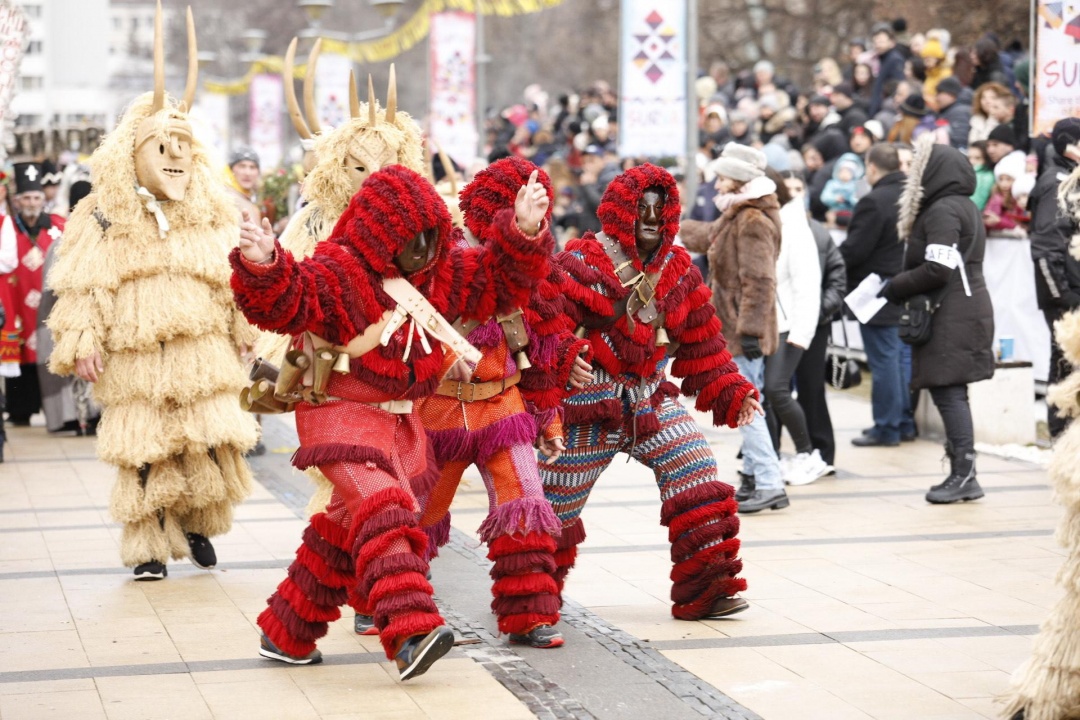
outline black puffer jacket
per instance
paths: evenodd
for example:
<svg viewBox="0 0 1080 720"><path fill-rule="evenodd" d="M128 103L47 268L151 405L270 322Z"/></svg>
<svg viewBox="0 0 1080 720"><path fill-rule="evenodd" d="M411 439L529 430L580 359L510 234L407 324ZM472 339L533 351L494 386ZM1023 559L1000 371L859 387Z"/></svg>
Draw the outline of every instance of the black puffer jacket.
<svg viewBox="0 0 1080 720"><path fill-rule="evenodd" d="M1076 220L1069 214L1060 211L1058 201L1058 189L1076 165L1054 154L1030 195L1028 207L1032 215L1030 227L1031 253L1035 268L1035 281L1037 300L1041 310L1069 310L1080 306L1080 264L1069 252L1070 239L1078 230Z"/></svg>
<svg viewBox="0 0 1080 720"><path fill-rule="evenodd" d="M940 306L932 318L932 338L924 345L913 348L912 388L926 388L973 383L993 376L995 365L992 349L994 331L993 310L982 269L986 242L984 226L977 207L970 199L976 184L974 171L964 155L952 147L934 144L925 159L926 148L920 148L913 163L912 174L922 173L923 198L916 208L909 185L902 199L901 217L915 215L906 243L903 272L895 276L885 290L885 296L892 302L902 303L913 295L943 293ZM943 262L952 249L966 258L962 271ZM965 289L964 274L970 293Z"/></svg>
<svg viewBox="0 0 1080 720"><path fill-rule="evenodd" d="M847 277L845 263L839 249L828 230L818 222L811 219L810 226L817 246L821 268L822 281L821 304L819 325L829 322L842 309L847 291Z"/></svg>

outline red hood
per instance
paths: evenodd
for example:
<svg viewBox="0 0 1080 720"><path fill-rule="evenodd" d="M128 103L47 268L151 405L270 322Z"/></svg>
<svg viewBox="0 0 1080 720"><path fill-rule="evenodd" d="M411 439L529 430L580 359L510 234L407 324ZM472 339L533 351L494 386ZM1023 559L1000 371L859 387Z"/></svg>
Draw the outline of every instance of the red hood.
<svg viewBox="0 0 1080 720"><path fill-rule="evenodd" d="M420 287L432 276L437 265L449 255L452 229L451 218L444 202L430 182L415 172L401 165L393 165L380 170L368 177L334 227L330 242L351 248L376 275L398 278L402 274L393 261L408 241L422 231L435 229L438 235L436 254L426 267L408 276L412 285Z"/></svg>
<svg viewBox="0 0 1080 720"><path fill-rule="evenodd" d="M519 189L528 182L530 175L537 167L532 162L517 156L511 156L499 160L477 173L474 178L460 193L459 206L464 216L465 226L473 236L480 240L486 227L490 226L496 214L502 209L513 208ZM550 220L554 197L553 187L549 175L541 168L538 174L538 180L546 189L549 201L549 206L546 218Z"/></svg>
<svg viewBox="0 0 1080 720"><path fill-rule="evenodd" d="M604 234L617 240L631 259L636 269L652 272L660 268L664 258L670 249L678 232L681 209L677 185L670 173L662 168L646 163L630 169L612 180L604 194L597 212ZM646 266L641 265L636 246L637 205L644 192L651 187L657 187L664 191L666 197L660 230L662 238L661 244Z"/></svg>

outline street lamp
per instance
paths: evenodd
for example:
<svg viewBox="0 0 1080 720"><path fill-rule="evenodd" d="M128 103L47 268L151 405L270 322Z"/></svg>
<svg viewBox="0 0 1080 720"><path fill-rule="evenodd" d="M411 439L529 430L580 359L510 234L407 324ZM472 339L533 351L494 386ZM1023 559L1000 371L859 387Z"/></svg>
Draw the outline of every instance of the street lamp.
<svg viewBox="0 0 1080 720"><path fill-rule="evenodd" d="M369 4L380 12L386 18L392 18L400 9L404 4L404 0L368 0Z"/></svg>
<svg viewBox="0 0 1080 720"><path fill-rule="evenodd" d="M368 31L353 33L327 31L321 30L321 19L326 10L334 6L334 0L298 0L298 4L304 11L308 19L309 26L297 34L302 38L316 38L321 37L349 42L361 42L378 38L389 34L394 28L394 18L404 4L404 0L367 0L369 5L379 11L385 20L383 27Z"/></svg>

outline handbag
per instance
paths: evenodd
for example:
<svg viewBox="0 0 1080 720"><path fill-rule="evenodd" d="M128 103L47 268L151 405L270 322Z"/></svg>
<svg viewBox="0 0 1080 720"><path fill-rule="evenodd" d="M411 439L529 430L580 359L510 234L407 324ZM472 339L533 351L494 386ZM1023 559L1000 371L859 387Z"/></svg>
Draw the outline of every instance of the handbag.
<svg viewBox="0 0 1080 720"><path fill-rule="evenodd" d="M845 352L843 357L838 353L829 353L826 359L825 370L825 379L826 383L837 389L851 389L859 386L862 380L860 367L856 361L850 357L850 349L846 329L846 321L840 319L844 340L843 348Z"/></svg>
<svg viewBox="0 0 1080 720"><path fill-rule="evenodd" d="M940 290L932 294L917 294L910 297L904 302L903 308L899 321L899 339L909 346L916 347L927 344L932 337L933 315L940 307L948 288L948 282ZM975 244L973 239L966 252L961 256L959 267L965 267L969 255Z"/></svg>

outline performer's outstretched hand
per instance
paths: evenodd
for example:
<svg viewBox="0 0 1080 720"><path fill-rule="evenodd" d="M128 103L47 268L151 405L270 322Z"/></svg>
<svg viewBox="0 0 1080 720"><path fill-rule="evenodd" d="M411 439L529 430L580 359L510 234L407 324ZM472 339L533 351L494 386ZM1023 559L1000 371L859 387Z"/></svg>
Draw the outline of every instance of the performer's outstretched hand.
<svg viewBox="0 0 1080 720"><path fill-rule="evenodd" d="M247 212L242 212L243 221L240 227L240 236L239 247L244 257L250 262L260 264L269 262L273 255L275 246L275 238L269 219L263 218L261 227L253 222Z"/></svg>
<svg viewBox="0 0 1080 720"><path fill-rule="evenodd" d="M738 415L737 422L739 428L749 424L753 421L755 412L763 417L766 415L759 401L751 395L747 395L744 400Z"/></svg>
<svg viewBox="0 0 1080 720"><path fill-rule="evenodd" d="M526 185L519 189L515 203L516 218L519 229L528 236L535 236L539 230L540 226L546 215L549 205L549 201L545 187L537 181L538 170L533 170Z"/></svg>
<svg viewBox="0 0 1080 720"><path fill-rule="evenodd" d="M562 437L556 437L549 440L545 438L541 437L538 443L538 448L543 455L546 456L543 462L546 464L554 463L562 454L566 448Z"/></svg>
<svg viewBox="0 0 1080 720"><path fill-rule="evenodd" d="M570 372L569 381L571 387L578 389L582 388L587 384L593 381L595 377L591 372L593 368L580 354L575 359L574 364Z"/></svg>
<svg viewBox="0 0 1080 720"><path fill-rule="evenodd" d="M100 353L96 351L92 355L86 358L80 358L76 359L76 373L79 378L89 382L97 382L99 378L99 373L104 371L103 362Z"/></svg>

